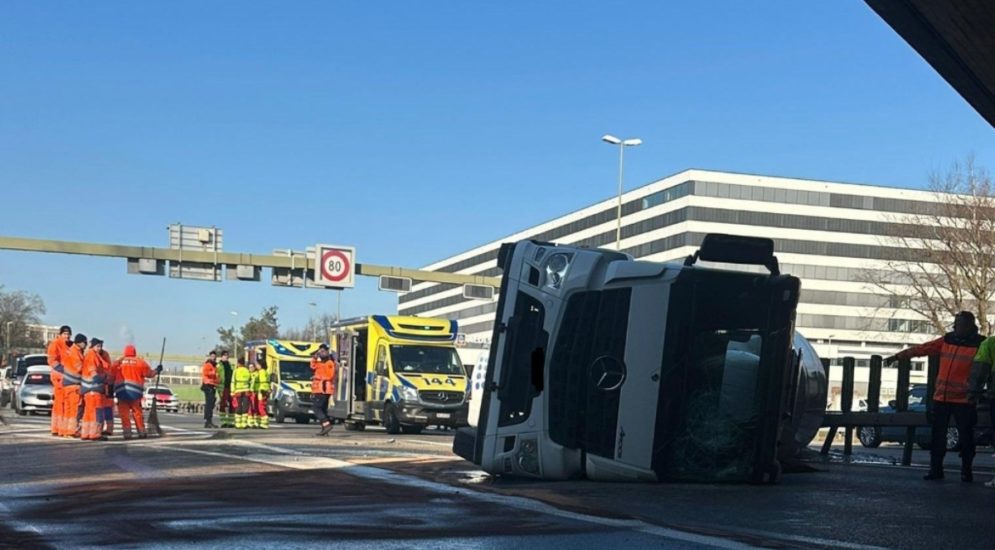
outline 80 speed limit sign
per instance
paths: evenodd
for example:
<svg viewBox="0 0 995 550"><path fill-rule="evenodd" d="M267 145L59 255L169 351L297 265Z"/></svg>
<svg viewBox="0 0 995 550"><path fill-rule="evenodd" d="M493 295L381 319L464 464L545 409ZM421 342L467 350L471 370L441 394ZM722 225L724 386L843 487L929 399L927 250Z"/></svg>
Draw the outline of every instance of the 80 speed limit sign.
<svg viewBox="0 0 995 550"><path fill-rule="evenodd" d="M315 283L322 286L337 288L354 288L355 276L355 248L342 246L328 245L316 245L316 253L317 265L315 272Z"/></svg>

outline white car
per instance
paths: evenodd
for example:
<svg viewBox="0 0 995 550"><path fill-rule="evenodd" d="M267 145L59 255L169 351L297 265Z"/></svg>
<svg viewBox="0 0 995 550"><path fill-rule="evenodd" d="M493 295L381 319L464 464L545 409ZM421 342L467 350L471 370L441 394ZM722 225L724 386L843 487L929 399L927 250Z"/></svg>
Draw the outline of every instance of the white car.
<svg viewBox="0 0 995 550"><path fill-rule="evenodd" d="M30 413L51 413L53 400L53 388L50 378L51 369L47 365L28 367L15 392L13 400L12 407L18 415L26 415Z"/></svg>
<svg viewBox="0 0 995 550"><path fill-rule="evenodd" d="M142 405L143 409L151 409L153 397L157 402L157 410L163 410L169 412L179 412L179 400L169 388L161 386L157 388L147 387L145 390L142 401Z"/></svg>

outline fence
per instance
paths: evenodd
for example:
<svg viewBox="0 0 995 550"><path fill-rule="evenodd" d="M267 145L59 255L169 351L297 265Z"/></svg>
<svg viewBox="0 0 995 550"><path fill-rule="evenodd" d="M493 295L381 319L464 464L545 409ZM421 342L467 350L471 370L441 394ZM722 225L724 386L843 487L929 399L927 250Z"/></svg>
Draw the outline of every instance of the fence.
<svg viewBox="0 0 995 550"><path fill-rule="evenodd" d="M828 453L840 428L845 429L844 446L844 456L852 455L854 429L870 426L904 426L906 430L902 461L903 466L911 465L913 447L917 428L930 426L928 419L932 411L935 382L939 368L939 356L928 357L927 390L925 398L925 412L909 411L910 380L912 365L909 359L898 360L898 379L894 404L895 411L883 413L878 410L881 391L883 360L881 356L875 355L870 358L867 403L867 411L853 411L855 376L855 360L852 356L843 358L842 369L841 412L826 411L822 425L830 429L821 451L823 455ZM978 428L991 428L991 422L988 415L979 415ZM823 360L828 380L830 367L828 360Z"/></svg>

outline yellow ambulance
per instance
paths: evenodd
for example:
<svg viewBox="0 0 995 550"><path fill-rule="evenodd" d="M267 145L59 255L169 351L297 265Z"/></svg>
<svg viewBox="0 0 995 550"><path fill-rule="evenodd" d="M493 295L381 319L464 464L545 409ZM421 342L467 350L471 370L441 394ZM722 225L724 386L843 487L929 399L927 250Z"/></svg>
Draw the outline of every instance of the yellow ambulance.
<svg viewBox="0 0 995 550"><path fill-rule="evenodd" d="M467 376L455 346L458 329L456 321L440 319L403 316L373 315L339 322L330 328L330 345L339 365L335 402L329 413L331 417L344 423L347 430L363 430L367 425L382 424L389 433L418 433L428 426L462 427L467 425Z"/></svg>

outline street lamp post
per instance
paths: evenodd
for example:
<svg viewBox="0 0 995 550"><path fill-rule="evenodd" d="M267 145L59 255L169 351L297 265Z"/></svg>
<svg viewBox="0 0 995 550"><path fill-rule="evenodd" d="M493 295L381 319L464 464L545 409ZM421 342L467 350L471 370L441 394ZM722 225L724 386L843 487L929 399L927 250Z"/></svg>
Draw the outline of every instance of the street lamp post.
<svg viewBox="0 0 995 550"><path fill-rule="evenodd" d="M621 139L611 134L605 134L601 139L605 142L619 147L619 167L618 190L617 218L616 241L616 249L620 251L621 229L622 203L623 180L624 170L624 151L625 147L633 147L642 144L642 140L638 138Z"/></svg>
<svg viewBox="0 0 995 550"><path fill-rule="evenodd" d="M11 357L10 345L11 335L11 328L15 321L7 321L5 325L5 341L4 354L9 360Z"/></svg>
<svg viewBox="0 0 995 550"><path fill-rule="evenodd" d="M240 338L238 334L238 326L233 325L232 333L235 338L235 348L232 353L236 360L236 367L238 363L238 359L240 351ZM230 313L235 319L235 324L237 325L238 311L230 311Z"/></svg>

